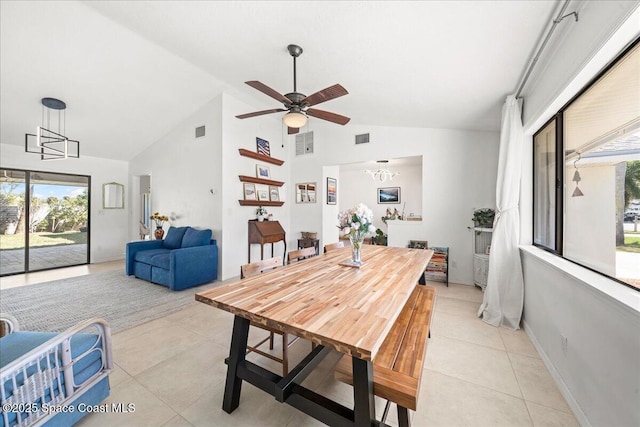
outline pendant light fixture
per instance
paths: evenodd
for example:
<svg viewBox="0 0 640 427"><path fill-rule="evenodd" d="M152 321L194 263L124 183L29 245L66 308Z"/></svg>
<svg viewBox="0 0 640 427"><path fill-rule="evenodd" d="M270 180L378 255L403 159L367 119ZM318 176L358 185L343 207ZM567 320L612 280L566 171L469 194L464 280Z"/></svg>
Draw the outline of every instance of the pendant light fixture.
<svg viewBox="0 0 640 427"><path fill-rule="evenodd" d="M37 126L35 134L25 134L25 152L41 155L41 160L48 160L65 159L70 157L79 158L79 141L70 139L63 134L66 132L66 103L58 99L46 97L41 99L42 107L42 116L41 125ZM52 120L54 126L57 119L57 126L56 131L52 130Z"/></svg>
<svg viewBox="0 0 640 427"><path fill-rule="evenodd" d="M391 180L396 176L400 174L396 172L391 172L390 170L382 168L382 165L388 163L388 160L378 160L377 163L380 164L379 168L376 170L366 170L363 172L370 174L374 180L378 180L381 182L385 182L388 178L391 182Z"/></svg>

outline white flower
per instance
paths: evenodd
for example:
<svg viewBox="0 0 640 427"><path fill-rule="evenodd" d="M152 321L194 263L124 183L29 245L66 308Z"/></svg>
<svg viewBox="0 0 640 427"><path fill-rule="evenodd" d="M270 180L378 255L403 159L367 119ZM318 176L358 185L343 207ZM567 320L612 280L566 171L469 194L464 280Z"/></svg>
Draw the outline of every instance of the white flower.
<svg viewBox="0 0 640 427"><path fill-rule="evenodd" d="M350 227L345 227L342 229L342 233L345 234L345 235L350 233L351 229Z"/></svg>
<svg viewBox="0 0 640 427"><path fill-rule="evenodd" d="M370 224L368 228L368 232L372 234L374 234L376 231L376 227L372 224Z"/></svg>

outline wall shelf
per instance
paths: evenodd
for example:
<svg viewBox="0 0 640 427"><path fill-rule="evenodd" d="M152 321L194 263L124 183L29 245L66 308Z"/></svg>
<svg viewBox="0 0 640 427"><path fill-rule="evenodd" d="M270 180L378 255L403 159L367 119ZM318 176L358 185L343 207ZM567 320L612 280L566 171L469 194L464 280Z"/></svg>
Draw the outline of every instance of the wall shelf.
<svg viewBox="0 0 640 427"><path fill-rule="evenodd" d="M261 161L281 166L285 162L279 159L268 156L263 155L255 152L244 149L238 149L241 156L252 158Z"/></svg>
<svg viewBox="0 0 640 427"><path fill-rule="evenodd" d="M284 182L280 181L271 180L242 175L239 175L239 177L240 181L266 185L271 186L275 186L280 187L284 185Z"/></svg>
<svg viewBox="0 0 640 427"><path fill-rule="evenodd" d="M243 206L282 206L284 203L284 201L268 201L246 200L239 200L240 205Z"/></svg>

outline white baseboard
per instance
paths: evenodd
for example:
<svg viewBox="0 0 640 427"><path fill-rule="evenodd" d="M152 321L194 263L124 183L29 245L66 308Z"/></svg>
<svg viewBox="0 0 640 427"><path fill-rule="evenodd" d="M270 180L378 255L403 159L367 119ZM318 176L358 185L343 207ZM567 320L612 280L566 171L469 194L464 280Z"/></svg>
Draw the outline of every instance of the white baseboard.
<svg viewBox="0 0 640 427"><path fill-rule="evenodd" d="M548 371L549 371L556 385L574 414L579 424L583 427L592 427L587 417L582 410L580 406L573 396L571 392L557 371L550 358L546 354L528 325L523 319L523 326L526 333L539 354Z"/></svg>

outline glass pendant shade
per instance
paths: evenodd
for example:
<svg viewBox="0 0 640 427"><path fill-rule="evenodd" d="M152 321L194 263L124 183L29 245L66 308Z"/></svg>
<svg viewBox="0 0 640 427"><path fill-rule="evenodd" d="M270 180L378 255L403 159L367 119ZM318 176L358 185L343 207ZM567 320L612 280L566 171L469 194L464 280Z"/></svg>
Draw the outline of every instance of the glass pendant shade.
<svg viewBox="0 0 640 427"><path fill-rule="evenodd" d="M306 124L307 120L307 116L300 112L292 111L283 116L283 120L286 125L291 128L301 128Z"/></svg>

